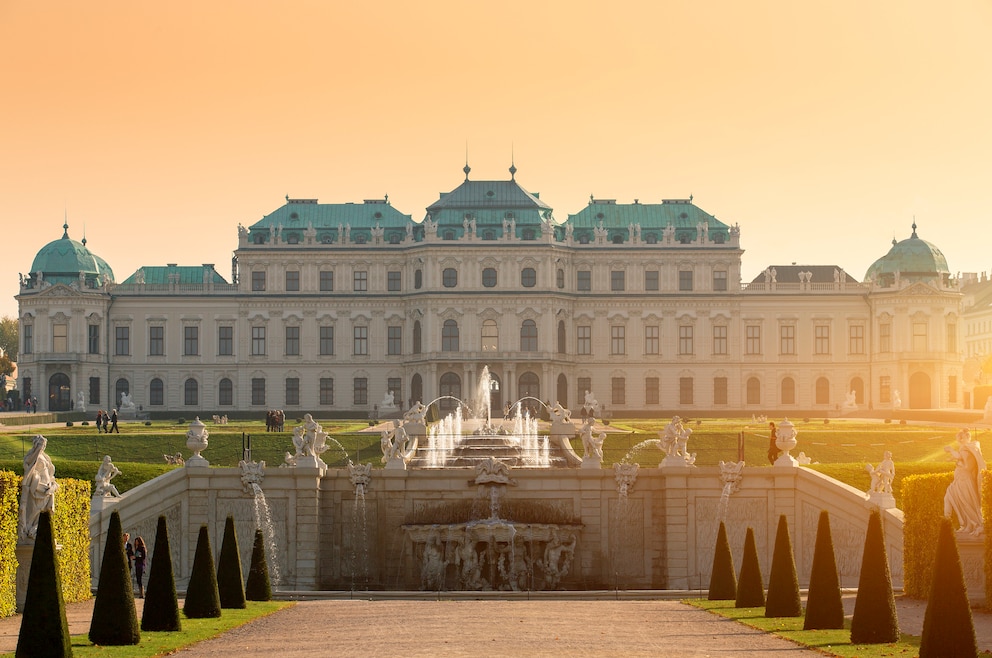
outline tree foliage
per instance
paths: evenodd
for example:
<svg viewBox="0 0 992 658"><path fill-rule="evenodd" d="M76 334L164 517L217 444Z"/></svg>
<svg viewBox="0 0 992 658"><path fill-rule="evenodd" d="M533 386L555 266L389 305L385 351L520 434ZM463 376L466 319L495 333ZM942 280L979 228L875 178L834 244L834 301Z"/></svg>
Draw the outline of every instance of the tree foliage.
<svg viewBox="0 0 992 658"><path fill-rule="evenodd" d="M875 644L897 642L900 636L880 513L876 507L870 511L857 594L851 625L851 642L855 644Z"/></svg>
<svg viewBox="0 0 992 658"><path fill-rule="evenodd" d="M925 614L920 646L920 658L943 656L968 657L977 655L976 635L958 549L950 519L944 518L941 522L937 544L932 586Z"/></svg>
<svg viewBox="0 0 992 658"><path fill-rule="evenodd" d="M18 357L19 335L19 323L17 318L4 315L0 320L0 346L11 361L16 362ZM6 374L10 374L10 371L4 371L0 365L0 373Z"/></svg>

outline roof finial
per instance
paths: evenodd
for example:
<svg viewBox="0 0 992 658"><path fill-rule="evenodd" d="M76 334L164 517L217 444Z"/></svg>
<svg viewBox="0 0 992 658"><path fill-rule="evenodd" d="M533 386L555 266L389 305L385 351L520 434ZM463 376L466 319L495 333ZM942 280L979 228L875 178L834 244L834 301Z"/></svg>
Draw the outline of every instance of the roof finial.
<svg viewBox="0 0 992 658"><path fill-rule="evenodd" d="M509 171L511 174L511 181L515 181L515 174L517 170L515 166L514 148L511 142L511 165Z"/></svg>
<svg viewBox="0 0 992 658"><path fill-rule="evenodd" d="M63 225L64 233L62 237L64 239L68 239L68 235L67 230L68 232L67 213L67 206L64 212L64 223Z"/></svg>
<svg viewBox="0 0 992 658"><path fill-rule="evenodd" d="M918 237L916 232L917 226L916 222L915 221L915 216L914 214L912 228L913 231L911 236L912 238L916 238Z"/></svg>
<svg viewBox="0 0 992 658"><path fill-rule="evenodd" d="M87 243L86 234L86 227L84 222L84 225L83 236L81 242L84 247L85 247Z"/></svg>
<svg viewBox="0 0 992 658"><path fill-rule="evenodd" d="M471 170L468 159L468 143L466 139L465 156L465 166L463 167L463 171L465 174L465 181L469 181L469 174Z"/></svg>

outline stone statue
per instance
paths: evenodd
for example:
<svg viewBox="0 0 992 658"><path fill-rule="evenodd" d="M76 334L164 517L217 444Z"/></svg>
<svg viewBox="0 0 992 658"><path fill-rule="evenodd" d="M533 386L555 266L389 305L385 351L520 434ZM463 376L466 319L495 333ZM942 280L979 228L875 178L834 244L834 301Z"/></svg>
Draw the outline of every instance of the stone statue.
<svg viewBox="0 0 992 658"><path fill-rule="evenodd" d="M184 465L185 461L180 451L173 455L169 455L167 454L163 455L166 463L170 465Z"/></svg>
<svg viewBox="0 0 992 658"><path fill-rule="evenodd" d="M570 536L569 541L562 542L557 529L551 531L551 537L545 548L544 559L541 564L544 570L545 584L546 589L558 589L561 579L569 572L577 541L574 534Z"/></svg>
<svg viewBox="0 0 992 658"><path fill-rule="evenodd" d="M393 411L397 409L394 398L394 394L392 390L388 390L384 395L382 400L380 404L380 408L384 411Z"/></svg>
<svg viewBox="0 0 992 658"><path fill-rule="evenodd" d="M85 397L83 391L78 391L75 406L75 411L86 412Z"/></svg>
<svg viewBox="0 0 992 658"><path fill-rule="evenodd" d="M583 409L588 417L594 415L599 405L597 400L592 392L586 389L584 396Z"/></svg>
<svg viewBox="0 0 992 658"><path fill-rule="evenodd" d="M327 468L326 464L320 459L320 455L328 449L326 442L329 435L322 430L321 425L314 420L311 414L307 412L304 416L304 425L294 428L292 439L295 451L295 455L287 455L285 463L290 466L296 466L315 467L323 470Z"/></svg>
<svg viewBox="0 0 992 658"><path fill-rule="evenodd" d="M121 393L120 409L121 411L126 410L133 410L135 406L131 395L126 392Z"/></svg>
<svg viewBox="0 0 992 658"><path fill-rule="evenodd" d="M866 471L871 475L871 482L869 493L885 493L892 494L892 484L895 473L894 463L892 459L892 455L890 451L883 452L883 459L876 468L869 464L866 465Z"/></svg>
<svg viewBox="0 0 992 658"><path fill-rule="evenodd" d="M598 437L593 436L593 428L595 421L594 416L587 416L580 431L584 452L583 462L592 461L601 462L603 455L602 447L606 437L605 433L600 433Z"/></svg>
<svg viewBox="0 0 992 658"><path fill-rule="evenodd" d="M106 455L103 460L94 479L95 484L93 496L98 497L119 497L120 494L116 486L111 483L111 479L117 475L121 475L121 471L113 464L110 456Z"/></svg>
<svg viewBox="0 0 992 658"><path fill-rule="evenodd" d="M48 440L40 434L33 438L32 447L23 459L24 473L21 487L18 539L34 539L37 529L39 519L42 511L55 511L55 494L59 487L55 479L55 468L50 458L45 452Z"/></svg>
<svg viewBox="0 0 992 658"><path fill-rule="evenodd" d="M406 422L410 422L422 424L426 424L426 415L428 410L427 406L423 405L421 401L416 401L404 415L404 419Z"/></svg>
<svg viewBox="0 0 992 658"><path fill-rule="evenodd" d="M983 531L983 520L981 506L981 472L986 466L979 444L973 440L968 429L962 429L957 435L958 449L944 448L956 463L953 479L945 494L944 501L944 516L949 517L953 515L958 519L959 531L978 537Z"/></svg>
<svg viewBox="0 0 992 658"><path fill-rule="evenodd" d="M857 410L858 406L856 400L856 391L852 390L846 395L845 403L844 401L843 408L846 410Z"/></svg>
<svg viewBox="0 0 992 658"><path fill-rule="evenodd" d="M899 390L894 390L892 397L892 406L893 410L899 410L902 406L902 402Z"/></svg>
<svg viewBox="0 0 992 658"><path fill-rule="evenodd" d="M401 422L393 420L392 429L386 429L381 431L381 447L383 454L381 460L384 465L395 460L399 460L404 461L408 446L409 438Z"/></svg>
<svg viewBox="0 0 992 658"><path fill-rule="evenodd" d="M682 419L675 415L667 426L659 432L660 448L665 452L666 456L662 462L661 466L690 466L694 460L694 456L689 455L687 451L687 443L692 430L684 426Z"/></svg>

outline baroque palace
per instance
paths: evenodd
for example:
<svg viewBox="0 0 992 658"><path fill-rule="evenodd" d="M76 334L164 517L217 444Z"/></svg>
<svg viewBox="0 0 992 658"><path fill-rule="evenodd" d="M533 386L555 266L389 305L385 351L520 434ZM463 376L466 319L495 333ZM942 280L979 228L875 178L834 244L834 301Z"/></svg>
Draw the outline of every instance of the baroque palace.
<svg viewBox="0 0 992 658"><path fill-rule="evenodd" d="M447 395L471 401L481 370L487 365L495 382L493 409L527 396L578 409L589 390L612 415L829 412L841 409L956 408L970 406L959 343L963 295L940 250L915 233L891 246L859 280L835 265L771 265L752 281L741 281L741 232L685 199L627 203L591 198L587 206L559 222L548 204L516 182L514 166L507 181L471 181L467 164L463 183L436 200L419 223L381 199L329 204L294 198L248 227L240 226L229 280L212 266L148 265L118 283L109 264L68 233L41 248L19 286L21 393L38 397L41 410L68 410L77 404L116 407L125 393L144 411L212 415L281 408L324 415L371 415L392 398L400 409Z"/></svg>

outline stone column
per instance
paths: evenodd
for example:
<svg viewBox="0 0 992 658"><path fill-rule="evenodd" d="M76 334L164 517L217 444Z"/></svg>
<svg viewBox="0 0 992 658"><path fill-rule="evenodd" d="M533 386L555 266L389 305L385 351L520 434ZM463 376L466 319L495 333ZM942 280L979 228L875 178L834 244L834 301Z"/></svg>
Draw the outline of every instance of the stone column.
<svg viewBox="0 0 992 658"><path fill-rule="evenodd" d="M319 576L320 516L320 473L318 469L297 466L293 471L295 482L296 510L296 528L294 545L296 553L295 564L296 579L292 587L298 590L318 590Z"/></svg>

